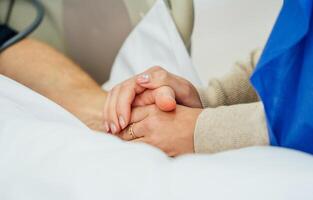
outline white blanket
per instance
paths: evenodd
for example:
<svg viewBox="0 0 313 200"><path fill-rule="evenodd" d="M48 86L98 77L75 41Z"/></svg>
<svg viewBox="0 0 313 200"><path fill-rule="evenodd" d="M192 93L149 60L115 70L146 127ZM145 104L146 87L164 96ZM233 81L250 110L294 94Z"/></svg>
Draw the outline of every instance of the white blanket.
<svg viewBox="0 0 313 200"><path fill-rule="evenodd" d="M7 78L0 75L0 200L7 200L91 200L126 200L145 200L149 199L164 200L204 199L273 200L293 199L309 200L313 199L313 160L312 156L299 152L279 148L261 147L250 148L213 155L192 155L171 159L158 150L147 145L125 143L107 134L95 134L68 112L47 99Z"/></svg>

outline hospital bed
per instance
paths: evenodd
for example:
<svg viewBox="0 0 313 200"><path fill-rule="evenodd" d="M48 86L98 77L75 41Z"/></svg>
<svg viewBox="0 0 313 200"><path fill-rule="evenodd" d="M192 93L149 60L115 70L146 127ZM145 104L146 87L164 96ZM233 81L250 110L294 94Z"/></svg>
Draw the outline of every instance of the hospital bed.
<svg viewBox="0 0 313 200"><path fill-rule="evenodd" d="M313 159L311 155L286 149L270 147L254 147L212 155L188 155L174 159L168 157L159 150L144 144L138 144L126 143L116 138L106 134L96 134L90 130L74 116L53 102L8 78L0 75L0 199L7 200L30 199L34 200L45 199L75 199L79 200L92 199L169 199L173 200L196 199L271 199L275 200L296 199L313 199ZM176 35L172 35L171 40L177 39L179 49L172 53L170 48L164 50L184 58L184 63L191 63L188 52L184 46L188 46L185 40L179 40L183 33L177 31ZM164 18L156 20L155 16L161 10L155 10L154 16L151 12L141 22L165 23L166 27L175 27L176 23L167 23L170 18ZM117 62L129 45L138 40L134 29L117 55ZM138 19L133 16L132 23L136 24ZM140 23L136 28L143 28L144 23ZM58 47L58 41L50 41ZM84 2L75 1L79 5L84 5ZM190 64L188 70L194 69ZM145 46L137 46L138 50ZM171 34L176 30L170 29ZM130 10L136 9L128 6Z"/></svg>

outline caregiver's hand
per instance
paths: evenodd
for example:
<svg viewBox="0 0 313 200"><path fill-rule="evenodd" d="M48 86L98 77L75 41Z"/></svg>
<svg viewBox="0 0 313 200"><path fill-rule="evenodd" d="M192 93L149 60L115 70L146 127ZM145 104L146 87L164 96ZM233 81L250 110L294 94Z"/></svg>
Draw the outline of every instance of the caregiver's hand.
<svg viewBox="0 0 313 200"><path fill-rule="evenodd" d="M158 88L162 86L167 86L173 89L175 93L175 97L177 101L177 103L186 106L194 108L200 108L202 107L201 103L200 98L196 89L189 81L181 77L175 75L158 66L155 66L140 74L135 77L137 84L144 88L152 90Z"/></svg>
<svg viewBox="0 0 313 200"><path fill-rule="evenodd" d="M152 67L143 73L129 79L116 86L109 92L104 109L104 122L107 132L119 133L123 129L129 124L132 104L134 106L143 106L153 104L155 103L162 111L171 111L175 109L176 105L175 99L181 104L190 107L201 108L201 102L195 87L188 81L182 78L168 72L160 67Z"/></svg>
<svg viewBox="0 0 313 200"><path fill-rule="evenodd" d="M176 111L168 112L164 112L159 109L154 105L139 107L133 109L131 116L131 125L126 129L121 132L118 136L125 140L131 140L139 142L143 142L154 146L160 149L170 156L175 156L188 153L194 153L194 132L196 121L198 117L202 110L198 108L191 108L183 106L177 105ZM132 131L133 135L129 132Z"/></svg>

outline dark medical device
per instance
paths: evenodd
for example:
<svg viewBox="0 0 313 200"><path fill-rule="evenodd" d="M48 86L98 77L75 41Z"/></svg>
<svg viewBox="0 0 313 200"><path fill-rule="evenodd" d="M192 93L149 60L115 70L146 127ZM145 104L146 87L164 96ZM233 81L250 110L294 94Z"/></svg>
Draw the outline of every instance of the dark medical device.
<svg viewBox="0 0 313 200"><path fill-rule="evenodd" d="M44 8L42 4L39 0L28 0L34 7L36 10L36 17L32 23L24 30L18 32L9 26L9 24L12 12L14 7L15 1L16 0L10 0L9 3L5 20L3 24L0 24L0 52L4 51L7 48L21 40L26 37L34 31L41 23L43 19L44 15Z"/></svg>

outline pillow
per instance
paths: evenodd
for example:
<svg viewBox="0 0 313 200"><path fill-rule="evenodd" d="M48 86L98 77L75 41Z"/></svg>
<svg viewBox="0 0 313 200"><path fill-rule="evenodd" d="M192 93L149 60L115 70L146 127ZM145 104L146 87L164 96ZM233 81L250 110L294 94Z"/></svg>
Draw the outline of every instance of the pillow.
<svg viewBox="0 0 313 200"><path fill-rule="evenodd" d="M168 9L163 0L158 0L142 20L134 29L130 34L121 48L113 65L109 81L103 85L103 89L108 89L134 75L140 73L153 66L158 65L171 72L181 76L187 79L197 86L202 85L198 75L192 64L190 57L172 19Z"/></svg>

